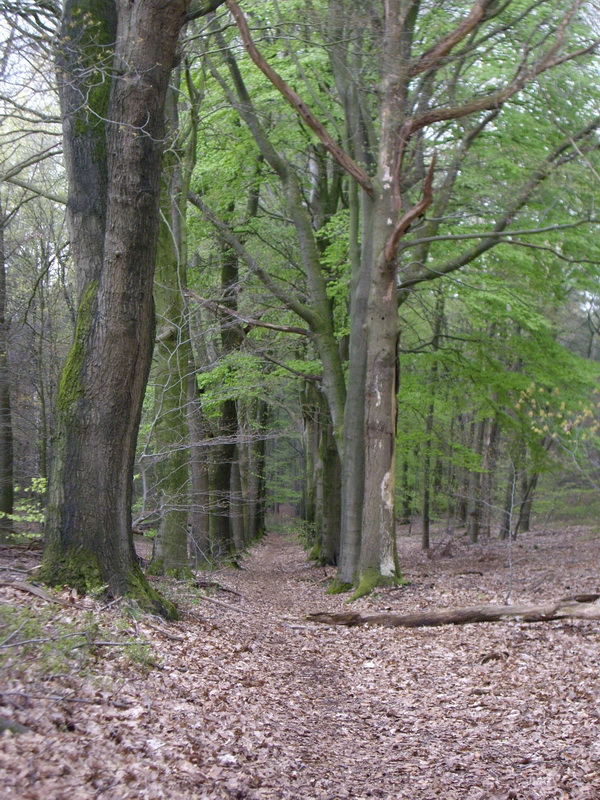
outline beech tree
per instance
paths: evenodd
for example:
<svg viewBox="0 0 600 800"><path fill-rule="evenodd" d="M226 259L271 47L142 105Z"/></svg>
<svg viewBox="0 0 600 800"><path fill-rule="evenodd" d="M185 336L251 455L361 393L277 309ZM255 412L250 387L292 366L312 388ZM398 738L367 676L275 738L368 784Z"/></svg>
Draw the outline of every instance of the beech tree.
<svg viewBox="0 0 600 800"><path fill-rule="evenodd" d="M57 428L49 493L46 543L41 578L51 584L67 584L84 590L106 585L113 596L134 595L144 604L172 617L176 610L147 586L135 557L131 528L132 476L138 426L153 347L154 323L152 291L159 222L160 181L165 121L165 100L180 31L190 14L204 14L219 4L209 1L192 10L189 0L155 0L96 2L92 0L67 0L64 8L57 65L69 190L68 208L72 251L77 273L79 302L75 340L62 373L57 404Z"/></svg>
<svg viewBox="0 0 600 800"><path fill-rule="evenodd" d="M496 246L545 181L582 146L587 149L599 122L594 117L556 141L556 131L548 138L551 145L533 170L524 164L517 191L493 208L492 225L485 231L488 214L480 214L480 231L470 234L478 243L448 256L430 246L438 237L447 206L474 143L493 129L496 118L549 70L590 54L598 45L581 2L560 2L547 14L534 3L527 6L478 0L467 13L458 5L442 10L436 5L403 0L374 4L331 0L323 32L345 125L344 149L300 95L272 66L255 44L244 13L234 0L227 2L250 58L319 138L325 149L361 190L350 206L354 236L351 248L353 264L347 381L342 385L339 355L334 351L335 333L329 330L331 307L325 295L306 204L300 199L296 172L270 143L230 53L227 57L240 111L266 160L285 186L287 213L296 229L306 271L310 303L296 312L308 323L323 362L323 389L328 401L342 466L342 527L339 585L358 585L357 594L367 591L381 580L400 577L395 548L395 470L398 310L420 285L452 273L472 263ZM414 227L430 209L433 217L421 226L416 256ZM374 58L366 65L362 49L367 43ZM368 89L378 83L376 93Z"/></svg>

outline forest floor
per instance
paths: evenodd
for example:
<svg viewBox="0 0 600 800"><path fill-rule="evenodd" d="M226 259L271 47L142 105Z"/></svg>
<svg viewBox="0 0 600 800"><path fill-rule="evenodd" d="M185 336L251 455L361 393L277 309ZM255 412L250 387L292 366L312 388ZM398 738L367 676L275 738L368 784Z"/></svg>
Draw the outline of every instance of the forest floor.
<svg viewBox="0 0 600 800"><path fill-rule="evenodd" d="M505 622L417 629L347 628L307 623L309 612L347 610L347 596L326 596L325 589L333 570L311 565L295 539L282 531L270 534L241 560L241 567L200 574L206 589L164 580L160 587L179 602L183 620L172 625L66 592L37 597L22 588L40 553L4 547L0 564L0 716L24 725L30 732L0 735L0 797L13 800L214 800L234 798L253 800L360 800L364 798L470 800L600 799L600 627L598 622L565 620L548 623ZM491 540L469 547L460 540L438 545L428 557L420 551L418 539L401 534L398 550L408 584L358 601L351 607L364 611L391 609L403 612L487 603L536 602L600 589L600 531L582 527L526 534L513 544Z"/></svg>

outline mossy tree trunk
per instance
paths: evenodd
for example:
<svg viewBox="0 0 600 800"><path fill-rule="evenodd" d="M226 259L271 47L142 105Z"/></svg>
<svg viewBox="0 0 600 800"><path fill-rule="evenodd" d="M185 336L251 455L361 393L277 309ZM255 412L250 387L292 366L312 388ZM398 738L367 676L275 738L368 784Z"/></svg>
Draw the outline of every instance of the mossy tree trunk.
<svg viewBox="0 0 600 800"><path fill-rule="evenodd" d="M157 319L157 336L153 374L155 409L154 433L157 450L156 487L160 521L154 545L152 572L182 577L189 571L187 547L187 529L189 513L189 429L186 414L187 390L187 373L191 350L181 287L182 273L186 267L177 259L180 248L175 246L173 225L162 224L160 237L154 291ZM168 206L172 203L169 191Z"/></svg>
<svg viewBox="0 0 600 800"><path fill-rule="evenodd" d="M341 508L341 463L335 441L331 422L327 414L322 426L320 447L322 466L322 486L323 504L320 559L323 564L337 565L339 561L340 547Z"/></svg>
<svg viewBox="0 0 600 800"><path fill-rule="evenodd" d="M157 488L160 523L154 545L152 572L185 578L189 573L188 544L188 524L190 516L190 428L187 408L189 387L188 377L193 357L187 311L183 293L186 287L187 257L187 234L185 219L190 178L196 158L196 126L197 103L192 106L188 142L182 143L179 121L178 96L179 70L177 79L167 93L166 112L171 146L163 168L162 220L160 228L154 294L157 322L154 375L155 421L154 432L158 453Z"/></svg>
<svg viewBox="0 0 600 800"><path fill-rule="evenodd" d="M41 575L47 583L73 585L83 590L106 585L113 596L134 595L145 606L172 616L176 610L150 589L137 564L131 533L131 488L137 434L154 339L154 316L152 292L158 232L165 99L179 34L188 10L188 0L150 0L103 2L96 0L66 0L60 47L59 76L69 188L69 217L72 245L80 292L75 340L61 377L56 413L57 426L50 485L46 545Z"/></svg>

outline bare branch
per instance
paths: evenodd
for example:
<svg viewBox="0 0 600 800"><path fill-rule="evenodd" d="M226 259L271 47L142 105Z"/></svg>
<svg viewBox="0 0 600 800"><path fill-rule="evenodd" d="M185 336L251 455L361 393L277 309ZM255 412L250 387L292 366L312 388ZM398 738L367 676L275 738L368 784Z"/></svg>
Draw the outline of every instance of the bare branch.
<svg viewBox="0 0 600 800"><path fill-rule="evenodd" d="M445 36L435 45L423 54L419 58L409 69L409 76L413 77L433 67L472 31L476 28L484 17L489 6L493 4L495 0L477 0L470 12L454 30Z"/></svg>
<svg viewBox="0 0 600 800"><path fill-rule="evenodd" d="M271 293L287 307L308 323L311 327L317 325L316 316L309 307L288 296L250 254L229 228L202 200L196 193L188 192L188 200L201 211L209 222L216 228L223 239L233 248L236 253L246 264L252 273L268 288Z"/></svg>
<svg viewBox="0 0 600 800"><path fill-rule="evenodd" d="M427 209L431 204L433 198L432 191L432 186L434 171L436 160L436 155L434 154L427 174L424 181L421 200L404 214L397 223L387 243L385 251L385 256L386 262L391 262L395 257L399 241L414 220L423 215Z"/></svg>
<svg viewBox="0 0 600 800"><path fill-rule="evenodd" d="M515 230L492 230L479 233L438 235L437 236L425 237L413 240L404 244L402 249L407 249L425 243L444 241L454 241L474 239L509 237L517 235L533 235L547 232L574 228L586 224L596 224L600 223L600 219L592 218L588 218L571 223L567 223L544 226L539 228Z"/></svg>
<svg viewBox="0 0 600 800"><path fill-rule="evenodd" d="M305 336L310 336L311 332L306 329L293 326L287 326L268 323L258 319L249 317L237 312L225 305L201 296L192 290L188 289L185 293L188 297L201 304L207 307L228 315L252 327L262 327L271 330Z"/></svg>
<svg viewBox="0 0 600 800"><path fill-rule="evenodd" d="M4 181L24 189L34 194L35 195L63 205L67 205L67 197L62 195L57 195L32 185L26 181L13 177L12 178L2 177Z"/></svg>

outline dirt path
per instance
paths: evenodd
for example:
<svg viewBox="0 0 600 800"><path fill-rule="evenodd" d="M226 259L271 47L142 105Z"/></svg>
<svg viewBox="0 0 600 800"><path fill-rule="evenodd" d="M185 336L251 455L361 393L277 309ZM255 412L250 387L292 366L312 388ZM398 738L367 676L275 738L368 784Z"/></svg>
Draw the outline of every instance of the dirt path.
<svg viewBox="0 0 600 800"><path fill-rule="evenodd" d="M549 800L554 798L600 799L599 624L577 621L527 625L517 623L416 630L347 629L307 625L304 614L317 610L341 610L345 598L324 595L324 570L308 565L301 549L285 535L271 534L244 559L242 570L223 570L210 576L224 587L206 600L189 595L181 603L190 611L181 623L168 628L157 621L137 629L152 638L160 665L146 673L105 658L99 665L106 676L72 679L69 688L81 698L89 691L106 692L106 705L34 706L17 718L37 732L4 740L0 752L0 787L4 767L12 799L84 800L266 798L285 800L387 798L463 800ZM402 540L402 556L412 585L356 603L362 609L410 609L502 600L510 584L514 600L537 600L574 591L592 591L599 586L600 538L576 533L569 538L529 536L513 550L509 565L505 546L495 542L427 560L409 540Z"/></svg>

